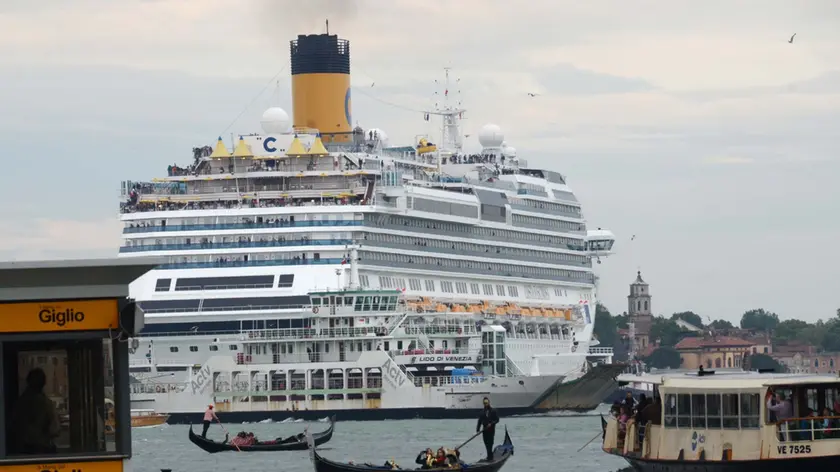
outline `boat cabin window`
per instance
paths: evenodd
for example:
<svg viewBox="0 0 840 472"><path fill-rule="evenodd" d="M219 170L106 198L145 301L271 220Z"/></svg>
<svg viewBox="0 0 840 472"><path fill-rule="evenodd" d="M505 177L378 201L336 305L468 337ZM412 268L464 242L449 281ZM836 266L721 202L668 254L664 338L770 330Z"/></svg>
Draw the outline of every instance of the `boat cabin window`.
<svg viewBox="0 0 840 472"><path fill-rule="evenodd" d="M672 428L699 429L755 429L759 427L760 411L760 401L759 394L722 394L718 393L690 394L666 394L664 409L664 426Z"/></svg>
<svg viewBox="0 0 840 472"><path fill-rule="evenodd" d="M117 344L108 339L88 339L82 340L2 342L2 389L3 399L0 403L5 417L5 457L11 459L62 457L77 455L105 455L123 452L118 450L117 411L115 405L115 377L113 369L114 348Z"/></svg>
<svg viewBox="0 0 840 472"><path fill-rule="evenodd" d="M812 441L826 439L840 439L840 383L796 385L786 386L781 385L768 390L767 402L769 407L765 407L764 422L771 425L775 424L780 441ZM786 402L789 415L779 406L780 402ZM780 421L779 416L784 416Z"/></svg>

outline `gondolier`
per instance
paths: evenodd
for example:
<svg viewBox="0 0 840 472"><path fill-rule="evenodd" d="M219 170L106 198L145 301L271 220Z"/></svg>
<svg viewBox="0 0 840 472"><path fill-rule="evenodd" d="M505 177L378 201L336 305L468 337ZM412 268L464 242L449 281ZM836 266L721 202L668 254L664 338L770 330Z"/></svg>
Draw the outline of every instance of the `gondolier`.
<svg viewBox="0 0 840 472"><path fill-rule="evenodd" d="M495 431L495 425L499 422L499 418L497 412L491 405L488 397L483 398L484 409L478 419L476 430L477 434L480 430L482 433L483 441L486 448L487 456L487 460L490 461L493 459L493 450Z"/></svg>
<svg viewBox="0 0 840 472"><path fill-rule="evenodd" d="M213 409L213 404L207 406L207 408L204 414L203 425L202 438L206 438L208 430L212 420L220 421L219 420L215 413Z"/></svg>

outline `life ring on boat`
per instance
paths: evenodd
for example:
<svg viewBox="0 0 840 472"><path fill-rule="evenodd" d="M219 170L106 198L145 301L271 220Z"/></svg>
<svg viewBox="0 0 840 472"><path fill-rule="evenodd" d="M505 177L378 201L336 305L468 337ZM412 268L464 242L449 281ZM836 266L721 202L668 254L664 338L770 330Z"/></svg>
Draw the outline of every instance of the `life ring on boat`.
<svg viewBox="0 0 840 472"><path fill-rule="evenodd" d="M162 387L158 385L157 387L156 385L156 390L155 388L156 393L162 393Z"/></svg>
<svg viewBox="0 0 840 472"><path fill-rule="evenodd" d="M577 346L576 345L572 345L571 350L571 352L576 352L577 348Z"/></svg>
<svg viewBox="0 0 840 472"><path fill-rule="evenodd" d="M133 338L131 343L131 347L136 350L138 347L139 349L139 340L135 338Z"/></svg>
<svg viewBox="0 0 840 472"><path fill-rule="evenodd" d="M313 314L317 314L319 313L319 309L317 306L312 308L312 312Z"/></svg>

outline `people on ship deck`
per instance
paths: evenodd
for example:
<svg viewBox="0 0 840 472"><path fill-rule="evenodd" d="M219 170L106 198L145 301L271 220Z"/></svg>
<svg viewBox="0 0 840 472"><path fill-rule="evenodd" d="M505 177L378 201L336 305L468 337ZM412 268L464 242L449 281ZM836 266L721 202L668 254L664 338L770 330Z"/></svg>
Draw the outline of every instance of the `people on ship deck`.
<svg viewBox="0 0 840 472"><path fill-rule="evenodd" d="M661 398L657 395L653 398L653 402L648 402L648 405L640 412L638 420L643 424L650 422L654 425L661 425L662 407Z"/></svg>
<svg viewBox="0 0 840 472"><path fill-rule="evenodd" d="M627 423L631 418L630 414L630 410L624 404L620 408L620 412L618 417L619 437L619 442L623 442L626 434L627 427Z"/></svg>
<svg viewBox="0 0 840 472"><path fill-rule="evenodd" d="M644 410L650 405L650 403L646 395L643 392L639 397L639 401L636 407L635 413L633 416L637 429L638 441L639 444L642 444L643 442L647 421L644 420L643 415Z"/></svg>
<svg viewBox="0 0 840 472"><path fill-rule="evenodd" d="M636 405L636 402L631 391L627 391L626 394L625 398L621 403L621 405L627 407L628 414L633 411Z"/></svg>

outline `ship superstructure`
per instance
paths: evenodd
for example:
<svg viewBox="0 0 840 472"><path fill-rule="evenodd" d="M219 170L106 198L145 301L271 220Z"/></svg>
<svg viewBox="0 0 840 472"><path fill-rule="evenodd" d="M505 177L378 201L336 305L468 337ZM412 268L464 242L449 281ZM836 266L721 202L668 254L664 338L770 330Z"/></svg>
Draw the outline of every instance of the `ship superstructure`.
<svg viewBox="0 0 840 472"><path fill-rule="evenodd" d="M147 324L142 337L131 341L136 405L175 415L196 413L210 400L222 411L238 412L250 418L276 411L379 411L374 417L400 416L381 413L409 407L466 410L480 407L480 395L496 395L495 405L513 410L533 408L556 384L583 376L593 354L611 358L611 349L595 348L592 337L597 291L593 262L611 253L614 237L608 230L587 230L580 204L561 173L529 167L504 140L500 127L486 124L479 133L480 153L464 153L460 122L466 110L446 102L423 116L442 120L440 139L420 135L411 146L391 147L383 130L352 127L349 43L330 34L300 36L291 42L293 118L276 106L263 114L262 132L194 150L191 166L170 166L167 176L148 182L122 183L123 257L157 255L169 262L135 282L130 290L146 312Z"/></svg>

